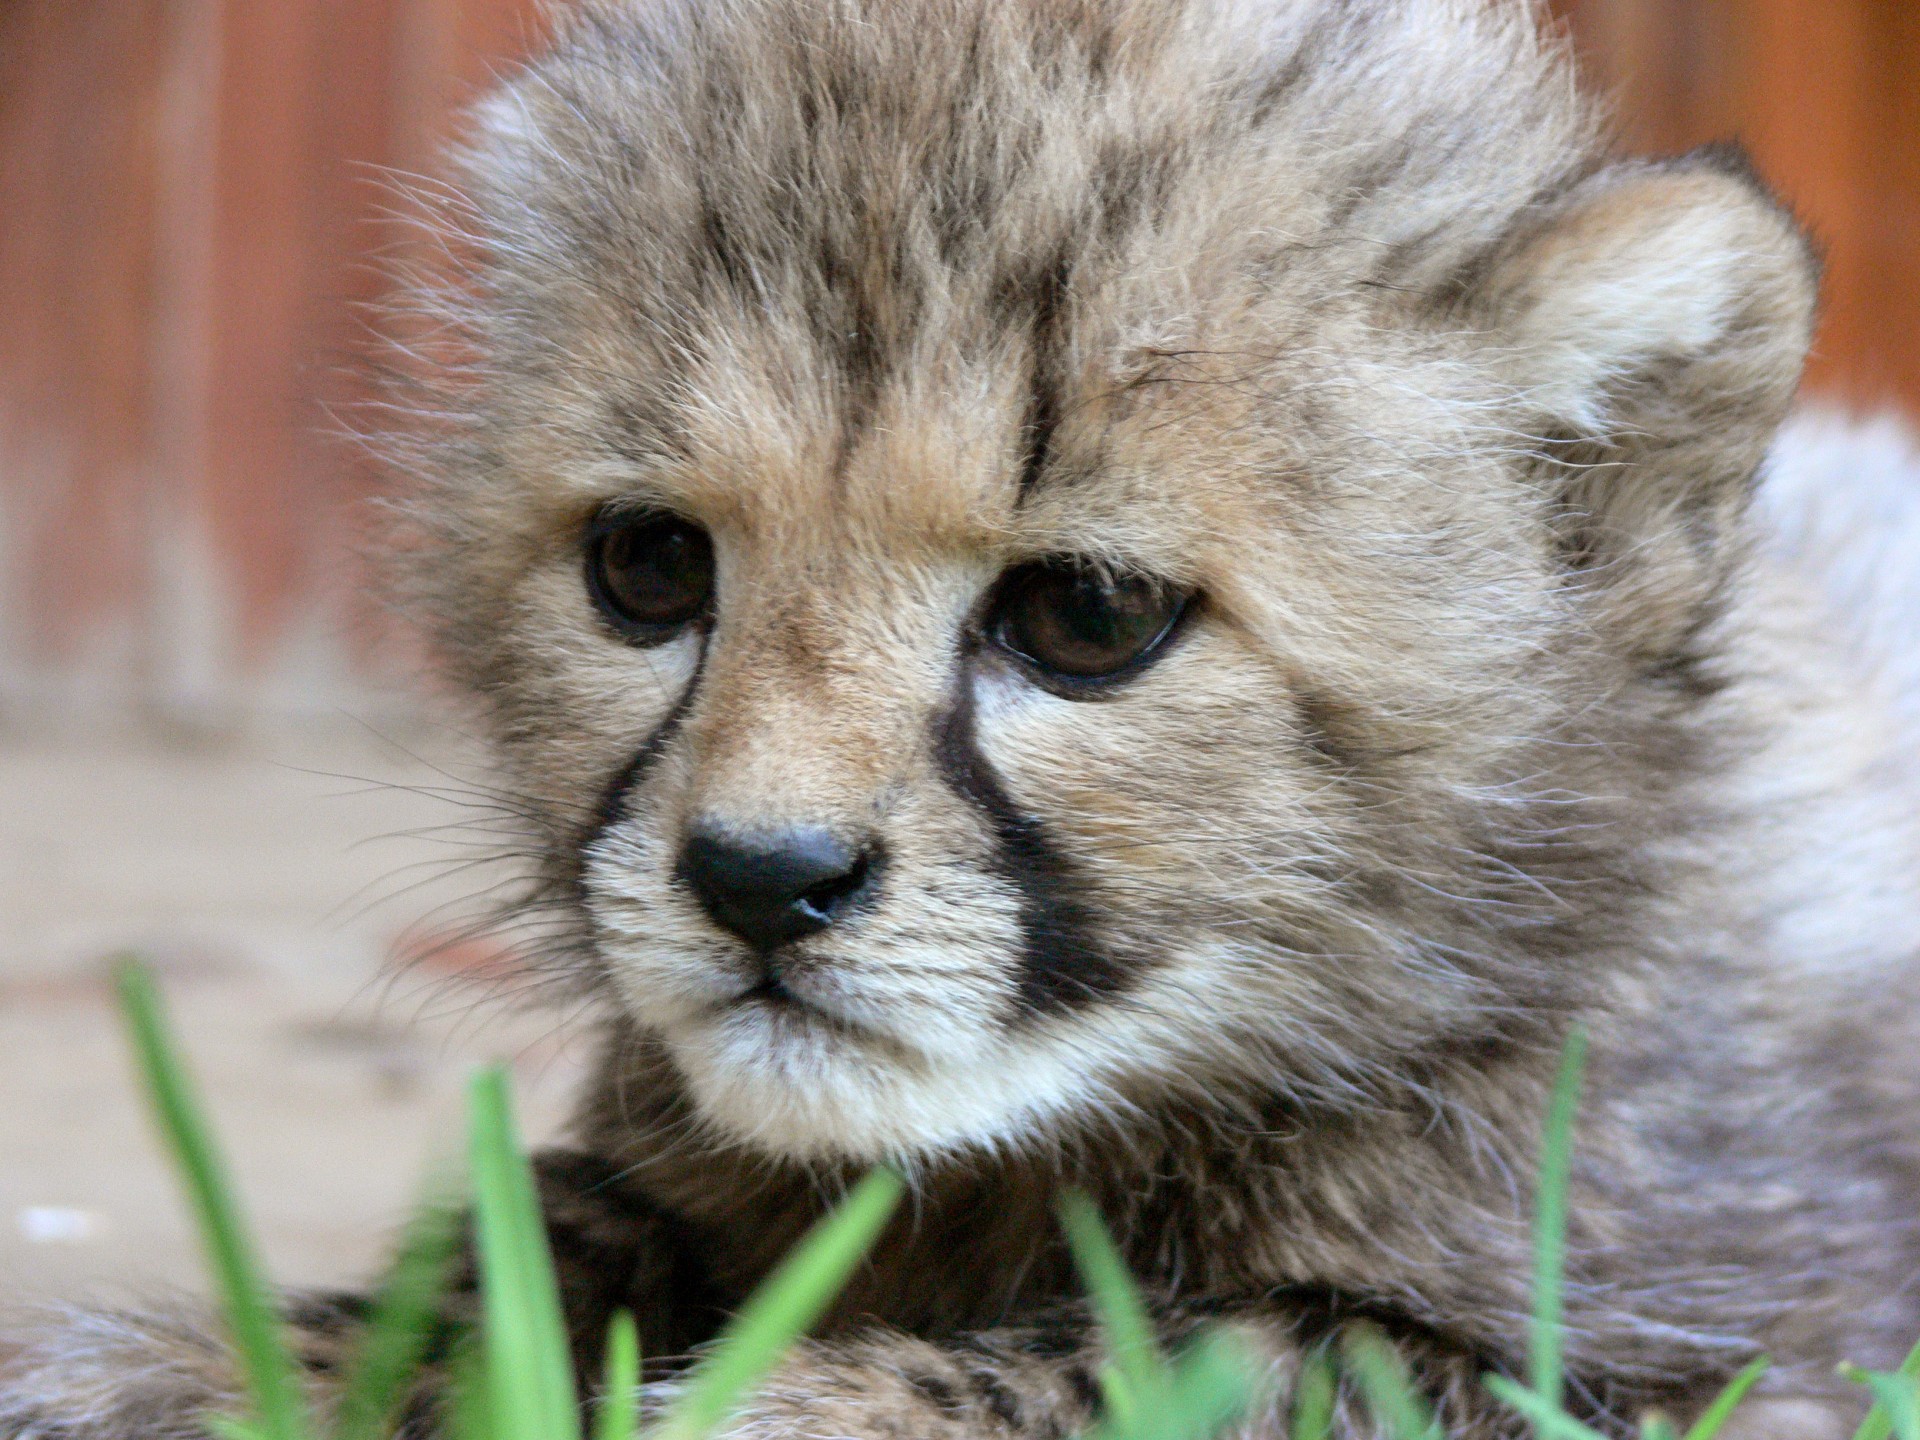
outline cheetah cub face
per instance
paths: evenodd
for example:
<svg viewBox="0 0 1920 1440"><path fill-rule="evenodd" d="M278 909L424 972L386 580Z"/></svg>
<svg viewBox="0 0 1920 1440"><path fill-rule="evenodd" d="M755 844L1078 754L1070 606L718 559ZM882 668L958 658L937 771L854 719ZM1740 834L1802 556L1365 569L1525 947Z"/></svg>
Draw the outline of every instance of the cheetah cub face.
<svg viewBox="0 0 1920 1440"><path fill-rule="evenodd" d="M1625 939L1631 847L1673 765L1688 646L1733 563L1740 496L1795 380L1811 292L1801 242L1748 180L1712 162L1605 169L1554 50L1523 6L956 1L657 0L593 6L489 106L470 166L477 279L454 300L468 356L444 382L426 576L455 671L489 701L512 784L537 816L555 894L579 925L581 964L678 1070L700 1121L745 1144L789 1157L867 1159L1029 1143L1187 1099L1363 1105L1373 1087L1500 1037L1589 983L1580 957Z"/></svg>

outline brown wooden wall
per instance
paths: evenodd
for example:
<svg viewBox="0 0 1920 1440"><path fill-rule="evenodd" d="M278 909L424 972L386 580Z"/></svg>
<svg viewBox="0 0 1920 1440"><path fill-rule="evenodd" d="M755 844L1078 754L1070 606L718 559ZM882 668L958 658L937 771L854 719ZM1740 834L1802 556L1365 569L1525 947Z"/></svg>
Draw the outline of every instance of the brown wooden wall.
<svg viewBox="0 0 1920 1440"><path fill-rule="evenodd" d="M430 169L453 110L500 59L522 51L534 35L531 0L0 0L0 700L88 696L161 705L214 718L271 694L296 706L333 704L364 656L372 614L344 521L369 482L351 448L332 437L334 408L355 398L361 305L376 295L375 256L397 241L376 176L380 168Z"/></svg>
<svg viewBox="0 0 1920 1440"><path fill-rule="evenodd" d="M452 106L501 59L532 42L534 0L0 0L0 699L83 694L216 712L272 696L329 707L363 661L369 612L342 518L369 482L347 448L326 438L328 406L353 397L354 303L373 298L372 255L396 236L384 220L373 167L429 168ZM1920 0L1557 0L1598 78L1620 94L1627 142L1657 153L1736 136L1820 237L1829 255L1829 308L1813 370L1815 384L1867 403L1895 397L1920 406Z"/></svg>
<svg viewBox="0 0 1920 1440"><path fill-rule="evenodd" d="M1920 0L1555 0L1574 25L1591 72L1618 95L1625 139L1634 149L1667 154L1715 140L1737 138L1746 145L1761 170L1814 231L1826 253L1826 314L1811 371L1812 384L1869 403L1895 398L1920 411Z"/></svg>

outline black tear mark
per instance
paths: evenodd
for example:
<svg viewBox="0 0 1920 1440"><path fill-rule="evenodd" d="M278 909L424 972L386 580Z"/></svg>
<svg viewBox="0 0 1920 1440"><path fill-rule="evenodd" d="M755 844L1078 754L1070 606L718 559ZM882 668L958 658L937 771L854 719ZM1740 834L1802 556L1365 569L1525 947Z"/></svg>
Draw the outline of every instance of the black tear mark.
<svg viewBox="0 0 1920 1440"><path fill-rule="evenodd" d="M994 835L993 870L1018 894L1022 952L1017 994L1022 1011L1035 1015L1067 1012L1122 992L1136 976L1133 968L1109 953L1099 942L1097 920L1073 863L1050 842L1040 822L1018 809L976 744L972 695L964 680L959 698L936 724L935 761L946 784L987 819Z"/></svg>
<svg viewBox="0 0 1920 1440"><path fill-rule="evenodd" d="M701 651L694 672L670 711L630 758L606 782L589 821L581 830L573 849L574 861L572 879L576 892L583 886L587 852L612 828L627 817L627 796L658 760L681 726L703 674L706 655L706 641L703 635Z"/></svg>

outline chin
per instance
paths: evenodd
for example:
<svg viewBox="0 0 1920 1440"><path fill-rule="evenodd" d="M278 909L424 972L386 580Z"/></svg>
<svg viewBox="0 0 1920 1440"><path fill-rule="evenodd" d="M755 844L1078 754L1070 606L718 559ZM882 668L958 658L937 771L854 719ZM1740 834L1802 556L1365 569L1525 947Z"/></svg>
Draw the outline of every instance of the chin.
<svg viewBox="0 0 1920 1440"><path fill-rule="evenodd" d="M814 1164L892 1165L910 1170L961 1152L1003 1151L1031 1141L1091 1102L1093 1088L1073 1057L1043 1043L1001 1042L970 1056L930 1056L791 1000L752 998L659 1031L701 1117L725 1137L769 1157Z"/></svg>

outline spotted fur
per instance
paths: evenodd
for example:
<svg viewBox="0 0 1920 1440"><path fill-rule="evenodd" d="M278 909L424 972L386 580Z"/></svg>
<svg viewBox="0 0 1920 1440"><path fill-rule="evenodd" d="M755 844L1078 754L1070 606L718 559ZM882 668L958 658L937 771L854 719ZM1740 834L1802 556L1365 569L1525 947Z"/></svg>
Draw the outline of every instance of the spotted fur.
<svg viewBox="0 0 1920 1440"><path fill-rule="evenodd" d="M1890 1363L1920 1331L1914 1088L1917 885L1910 699L1866 644L1837 644L1836 599L1892 594L1847 578L1855 537L1810 520L1803 452L1783 447L1763 507L1754 480L1795 388L1814 310L1814 262L1793 223L1730 152L1652 163L1612 159L1558 42L1520 0L602 0L487 104L449 224L473 265L429 291L409 555L450 672L484 707L573 973L605 1002L608 1037L571 1157L548 1162L579 1336L624 1303L671 1349L697 1345L853 1174L884 1160L909 1173L915 1196L827 1324L735 1426L740 1436L1064 1436L1096 1414L1098 1349L1049 1216L1064 1186L1093 1195L1175 1336L1217 1318L1259 1339L1282 1395L1301 1354L1361 1319L1390 1331L1457 1437L1514 1435L1477 1376L1522 1368L1534 1168L1548 1076L1570 1025L1593 1037L1570 1230L1567 1359L1573 1405L1608 1434L1658 1406L1684 1418L1756 1352L1778 1360L1744 1433L1816 1440L1851 1428L1834 1362ZM886 853L873 902L780 956L780 994L675 876L680 839L695 818L740 830L815 824ZM1192 616L1156 661L1092 698L1053 688L992 643L981 610L1010 565L1064 554L1194 591ZM607 505L664 507L708 528L719 560L712 620L647 649L610 630L582 584L584 535ZM74 1402L57 1360L15 1385L10 1435L144 1436L176 1422Z"/></svg>

